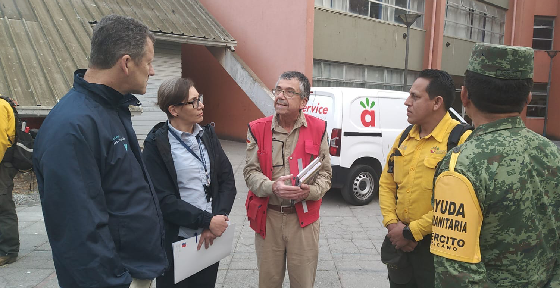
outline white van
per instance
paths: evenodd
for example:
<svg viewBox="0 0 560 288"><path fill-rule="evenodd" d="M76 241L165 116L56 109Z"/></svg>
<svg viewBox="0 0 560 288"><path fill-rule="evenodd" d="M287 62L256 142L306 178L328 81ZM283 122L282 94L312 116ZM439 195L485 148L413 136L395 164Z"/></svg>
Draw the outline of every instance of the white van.
<svg viewBox="0 0 560 288"><path fill-rule="evenodd" d="M397 91L370 89L337 87L312 87L310 98L303 112L327 121L327 130L329 134L331 161L333 171L332 188L342 188L342 194L345 200L354 205L365 205L372 201L378 194L379 179L388 154L398 134L409 125L407 121L405 101L410 93Z"/></svg>

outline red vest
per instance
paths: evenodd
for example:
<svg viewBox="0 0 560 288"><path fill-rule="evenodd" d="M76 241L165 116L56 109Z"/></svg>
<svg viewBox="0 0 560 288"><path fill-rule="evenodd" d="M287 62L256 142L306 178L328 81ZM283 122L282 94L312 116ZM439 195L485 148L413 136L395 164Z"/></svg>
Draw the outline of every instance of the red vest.
<svg viewBox="0 0 560 288"><path fill-rule="evenodd" d="M299 138L293 153L289 158L290 173L295 175L299 174L297 159L301 159L305 168L313 159L319 155L322 138L326 130L326 122L310 115L304 114L307 123L307 127L303 126L299 127ZM272 178L272 116L259 119L249 123L249 128L251 133L258 145L258 157L262 173L270 179ZM266 235L266 216L269 197L259 197L249 190L246 202L247 214L250 226L253 230L261 235L264 239ZM319 216L319 211L322 201L321 199L316 201L306 200L307 212L304 212L303 201L295 204L296 210L301 227L304 227L318 220Z"/></svg>

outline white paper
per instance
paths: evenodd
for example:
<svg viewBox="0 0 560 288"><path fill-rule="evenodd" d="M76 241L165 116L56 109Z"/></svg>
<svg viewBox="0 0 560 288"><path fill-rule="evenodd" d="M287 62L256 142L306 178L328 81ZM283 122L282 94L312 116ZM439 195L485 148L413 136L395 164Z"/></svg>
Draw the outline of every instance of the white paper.
<svg viewBox="0 0 560 288"><path fill-rule="evenodd" d="M198 243L194 237L178 241L172 244L174 263L174 272L175 284L210 266L231 254L235 229L235 224L230 224L222 236L216 238L211 246L207 250L203 244L200 250L197 250Z"/></svg>

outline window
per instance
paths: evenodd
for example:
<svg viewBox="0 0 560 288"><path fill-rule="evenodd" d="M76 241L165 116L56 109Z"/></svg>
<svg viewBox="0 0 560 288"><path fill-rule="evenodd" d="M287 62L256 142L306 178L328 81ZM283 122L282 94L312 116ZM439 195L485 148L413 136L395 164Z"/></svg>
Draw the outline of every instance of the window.
<svg viewBox="0 0 560 288"><path fill-rule="evenodd" d="M397 16L406 13L417 13L424 14L424 6L425 0L315 0L315 5L334 9L352 13L390 22L403 24L402 20ZM423 27L423 17L420 17L412 26L422 29Z"/></svg>
<svg viewBox="0 0 560 288"><path fill-rule="evenodd" d="M545 117L546 110L547 106L546 100L547 92L547 83L534 83L532 91L532 98L531 102L527 105L527 117Z"/></svg>
<svg viewBox="0 0 560 288"><path fill-rule="evenodd" d="M404 70L372 66L359 65L344 63L331 62L314 59L313 68L313 87L352 87L376 89L395 90L402 91L404 82ZM406 92L410 87L419 74L419 72L412 71L408 71L407 87Z"/></svg>
<svg viewBox="0 0 560 288"><path fill-rule="evenodd" d="M505 21L506 15L506 10L473 0L447 0L446 13L444 31L444 35L486 43L499 44L503 44L504 38Z"/></svg>
<svg viewBox="0 0 560 288"><path fill-rule="evenodd" d="M554 19L549 17L545 17L535 16L534 21L534 28L532 44L532 48L539 50L552 50L553 40L553 35Z"/></svg>

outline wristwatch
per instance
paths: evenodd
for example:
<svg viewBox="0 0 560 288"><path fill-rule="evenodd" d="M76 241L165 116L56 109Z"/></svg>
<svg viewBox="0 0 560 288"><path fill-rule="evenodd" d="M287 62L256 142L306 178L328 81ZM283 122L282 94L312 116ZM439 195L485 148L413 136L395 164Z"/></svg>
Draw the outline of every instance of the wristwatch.
<svg viewBox="0 0 560 288"><path fill-rule="evenodd" d="M407 224L403 229L403 237L406 239L415 241L415 239L411 231L409 226Z"/></svg>

